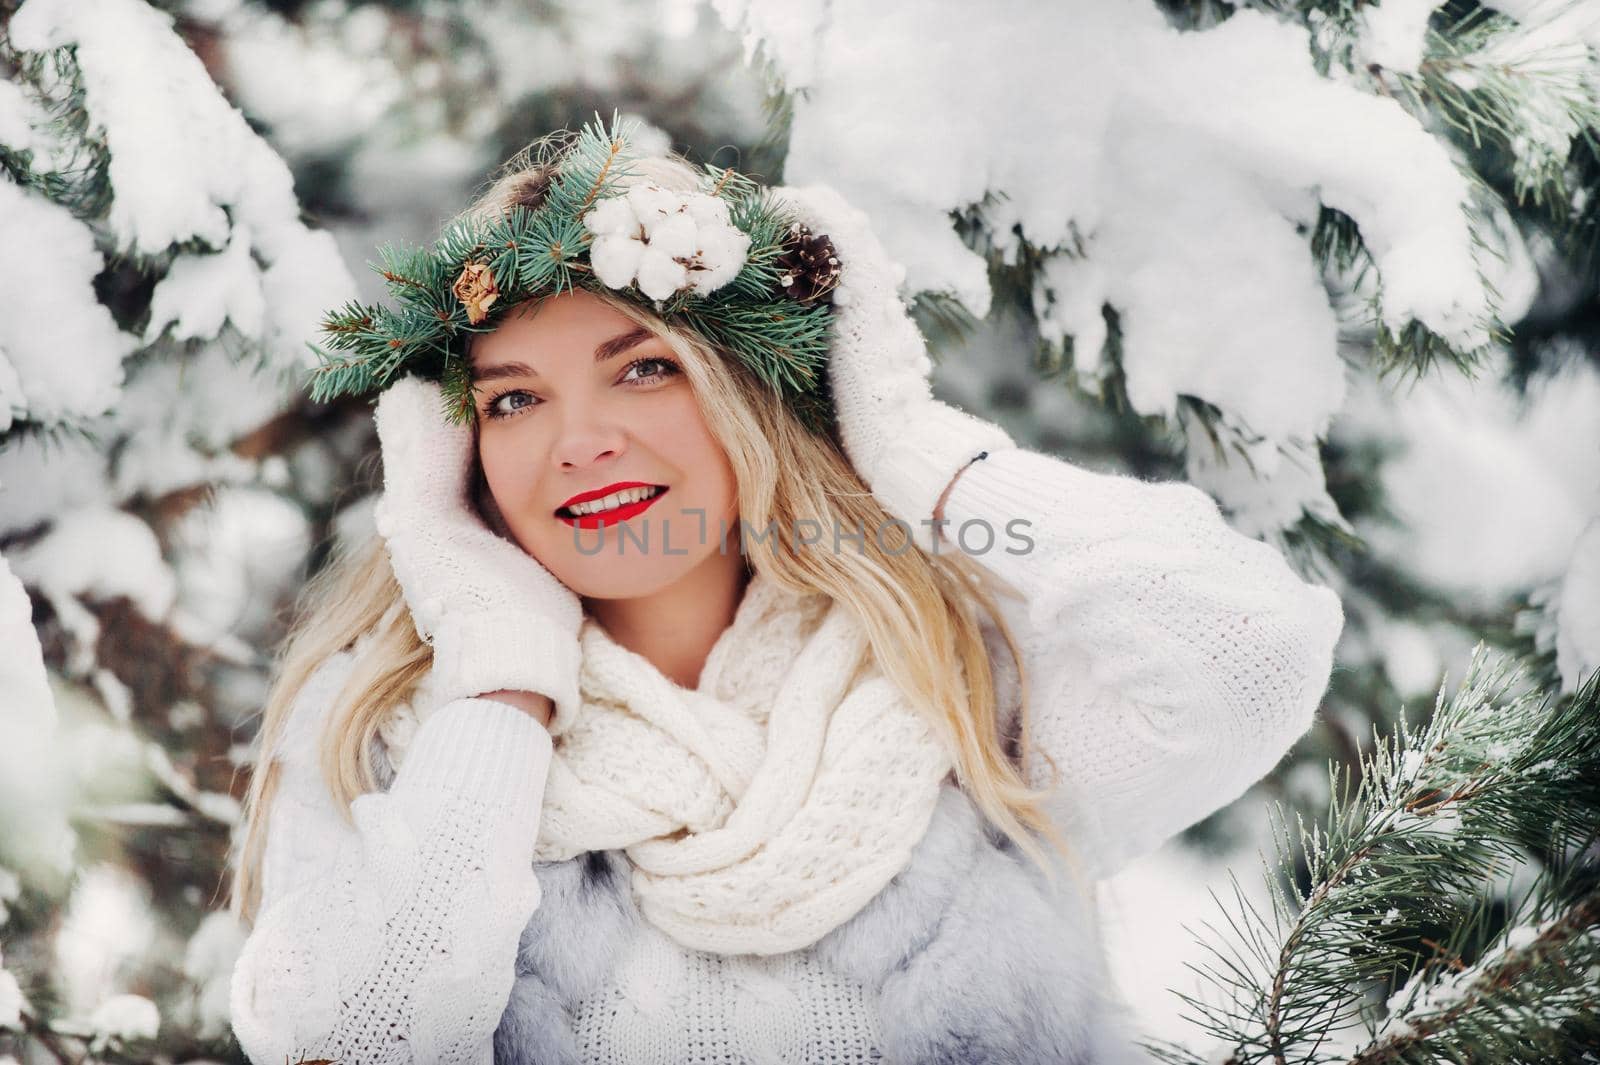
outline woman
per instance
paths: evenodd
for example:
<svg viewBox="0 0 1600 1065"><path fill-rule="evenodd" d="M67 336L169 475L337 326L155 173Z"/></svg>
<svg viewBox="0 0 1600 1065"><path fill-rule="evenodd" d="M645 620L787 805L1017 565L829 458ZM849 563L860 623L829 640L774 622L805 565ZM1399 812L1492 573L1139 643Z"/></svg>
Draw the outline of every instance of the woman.
<svg viewBox="0 0 1600 1065"><path fill-rule="evenodd" d="M376 409L385 480L372 544L318 576L291 637L265 715L235 904L253 926L233 977L233 1026L252 1060L600 1062L1114 1062L1140 1060L1106 976L1093 925L1092 884L1242 793L1308 728L1328 681L1343 611L1331 590L1302 582L1272 548L1234 532L1198 488L1095 473L1014 446L1002 430L931 398L926 351L896 292L901 277L861 215L825 186L766 190L790 226L778 281L799 312L827 306L826 432L817 432L794 388L670 314L730 279L774 231L707 201L705 176L677 157L634 160L605 212L561 182L578 148L519 158L465 219L521 217L517 211L587 210L595 284L521 298L449 241L453 294L482 330L472 335L465 388L409 376L387 387ZM690 216L700 224L694 255L650 258Z"/></svg>

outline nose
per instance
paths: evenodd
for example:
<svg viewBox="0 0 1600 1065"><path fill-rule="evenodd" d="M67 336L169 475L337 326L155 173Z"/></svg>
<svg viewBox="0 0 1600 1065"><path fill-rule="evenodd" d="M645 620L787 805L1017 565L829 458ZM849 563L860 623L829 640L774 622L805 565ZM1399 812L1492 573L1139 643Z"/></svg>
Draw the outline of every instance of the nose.
<svg viewBox="0 0 1600 1065"><path fill-rule="evenodd" d="M560 469L568 472L620 456L624 450L625 435L621 426L597 406L579 410L575 405L569 405L559 431L559 436L552 451L552 458Z"/></svg>

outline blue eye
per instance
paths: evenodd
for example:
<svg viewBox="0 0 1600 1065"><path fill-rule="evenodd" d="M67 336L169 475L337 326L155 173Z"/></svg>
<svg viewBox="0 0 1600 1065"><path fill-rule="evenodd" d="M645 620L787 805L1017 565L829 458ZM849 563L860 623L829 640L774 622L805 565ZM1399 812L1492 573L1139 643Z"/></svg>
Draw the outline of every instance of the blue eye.
<svg viewBox="0 0 1600 1065"><path fill-rule="evenodd" d="M522 389L509 389L495 394L488 402L485 409L486 415L493 419L500 419L510 417L519 412L537 404L531 403L523 405L510 405L509 408L501 406L500 402L503 398L520 396L533 400L534 396Z"/></svg>
<svg viewBox="0 0 1600 1065"><path fill-rule="evenodd" d="M681 368L674 360L661 357L645 357L634 361L626 367L619 382L630 387L648 386L681 374ZM485 404L485 417L494 420L509 418L543 403L539 398L524 389L510 388L494 394ZM653 372L633 374L642 367L647 368L654 367ZM523 403L515 402L513 397L524 397L528 402ZM504 399L514 400L505 404L500 403Z"/></svg>
<svg viewBox="0 0 1600 1065"><path fill-rule="evenodd" d="M659 357L646 357L634 361L625 368L623 380L627 383L634 384L672 377L681 372L680 367L672 360ZM628 375L641 366L647 366L653 364L662 368L654 373L629 379Z"/></svg>

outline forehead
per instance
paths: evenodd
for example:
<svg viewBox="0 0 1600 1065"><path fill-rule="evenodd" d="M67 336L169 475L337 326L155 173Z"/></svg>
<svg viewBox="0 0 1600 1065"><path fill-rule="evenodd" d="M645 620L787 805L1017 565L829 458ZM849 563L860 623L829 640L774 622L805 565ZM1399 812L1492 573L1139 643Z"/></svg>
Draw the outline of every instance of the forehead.
<svg viewBox="0 0 1600 1065"><path fill-rule="evenodd" d="M507 312L491 332L471 336L466 355L474 374L511 361L530 363L552 359L601 357L629 347L653 335L651 331L584 289L577 289L523 303Z"/></svg>

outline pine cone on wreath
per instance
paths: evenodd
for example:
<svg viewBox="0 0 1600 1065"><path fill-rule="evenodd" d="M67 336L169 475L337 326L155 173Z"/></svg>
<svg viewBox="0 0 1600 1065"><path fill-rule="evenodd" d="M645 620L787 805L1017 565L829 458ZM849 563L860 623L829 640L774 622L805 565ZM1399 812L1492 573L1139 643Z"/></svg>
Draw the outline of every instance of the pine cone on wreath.
<svg viewBox="0 0 1600 1065"><path fill-rule="evenodd" d="M796 221L790 227L783 254L776 261L782 291L790 298L809 303L827 298L831 304L831 293L838 281L841 266L835 249L827 234L813 234L805 223Z"/></svg>

